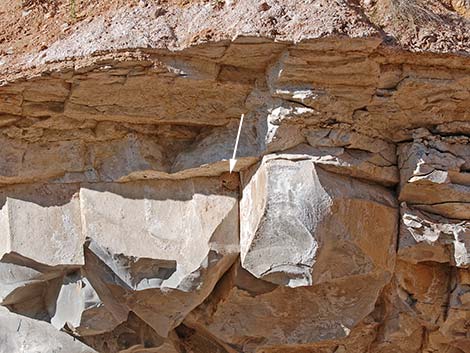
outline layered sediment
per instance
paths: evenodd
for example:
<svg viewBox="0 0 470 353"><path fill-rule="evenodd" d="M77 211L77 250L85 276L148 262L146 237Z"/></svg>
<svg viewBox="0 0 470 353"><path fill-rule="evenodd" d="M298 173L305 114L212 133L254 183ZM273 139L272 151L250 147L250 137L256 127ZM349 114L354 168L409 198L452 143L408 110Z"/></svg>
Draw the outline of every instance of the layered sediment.
<svg viewBox="0 0 470 353"><path fill-rule="evenodd" d="M284 1L273 2L229 1L185 3L146 3L82 15L60 35L49 35L46 47L18 49L1 56L0 117L0 300L0 352L243 353L387 353L470 353L470 68L468 22L460 18L466 2L448 14L447 22L427 25L454 28L460 43L448 42L449 33L437 31L425 37L419 28L414 41L404 42L409 34L373 17L380 4L339 1ZM245 114L234 173L228 172L241 115ZM30 9L23 19L51 8ZM54 20L62 20L61 6Z"/></svg>

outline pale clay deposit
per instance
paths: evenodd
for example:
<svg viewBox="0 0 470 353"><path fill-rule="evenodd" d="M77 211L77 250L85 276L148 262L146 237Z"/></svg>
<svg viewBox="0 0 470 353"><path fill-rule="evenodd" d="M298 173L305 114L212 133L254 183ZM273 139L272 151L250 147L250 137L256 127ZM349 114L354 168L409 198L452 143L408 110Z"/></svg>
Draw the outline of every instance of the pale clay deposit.
<svg viewBox="0 0 470 353"><path fill-rule="evenodd" d="M470 21L470 1L329 0L119 1L5 1L0 22L0 353L470 353ZM241 114L245 116L237 153L235 173L228 173Z"/></svg>

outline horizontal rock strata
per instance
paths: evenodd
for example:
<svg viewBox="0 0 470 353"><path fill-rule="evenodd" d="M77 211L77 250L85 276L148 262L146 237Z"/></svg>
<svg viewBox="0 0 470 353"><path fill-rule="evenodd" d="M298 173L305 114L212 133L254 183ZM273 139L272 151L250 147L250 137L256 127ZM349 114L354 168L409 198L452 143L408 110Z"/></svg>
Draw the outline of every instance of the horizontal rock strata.
<svg viewBox="0 0 470 353"><path fill-rule="evenodd" d="M142 2L135 7L115 0L105 14L97 3L97 15L79 15L60 37L51 24L51 42L32 53L15 45L11 54L4 54L0 40L0 211L0 352L146 353L470 353L470 62L465 34L465 2L430 2L449 18L434 33L423 34L426 26L417 20L416 38L404 45L408 32L397 33L386 17L375 19L378 10L399 4L395 1L280 1ZM244 117L234 173L228 172L242 113ZM39 10L31 3L26 5L22 21L33 21ZM444 29L460 22L454 37L461 42L452 44ZM58 4L54 17L63 20L64 4ZM53 4L43 1L41 11L51 11Z"/></svg>

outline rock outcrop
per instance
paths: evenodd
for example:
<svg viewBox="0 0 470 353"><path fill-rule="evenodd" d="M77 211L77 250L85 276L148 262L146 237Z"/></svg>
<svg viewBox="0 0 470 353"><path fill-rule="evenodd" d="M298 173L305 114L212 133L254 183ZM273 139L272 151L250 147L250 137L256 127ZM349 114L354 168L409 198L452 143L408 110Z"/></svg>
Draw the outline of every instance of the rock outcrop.
<svg viewBox="0 0 470 353"><path fill-rule="evenodd" d="M56 2L38 0L8 5L10 16L0 18L0 206L0 353L92 352L111 353L470 353L470 57L470 30L467 1L323 1L162 1ZM234 173L228 171L242 114L244 118ZM31 26L40 27L49 22L33 41L27 34Z"/></svg>

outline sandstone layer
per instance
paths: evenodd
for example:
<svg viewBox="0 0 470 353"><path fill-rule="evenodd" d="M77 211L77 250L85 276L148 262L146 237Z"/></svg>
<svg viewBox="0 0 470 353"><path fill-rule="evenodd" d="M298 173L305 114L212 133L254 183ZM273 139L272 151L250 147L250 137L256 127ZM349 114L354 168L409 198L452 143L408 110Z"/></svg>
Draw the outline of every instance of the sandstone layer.
<svg viewBox="0 0 470 353"><path fill-rule="evenodd" d="M92 5L90 1L74 2L28 1L8 7L10 13L0 21L0 174L0 353L411 353L470 353L470 55L470 4L466 1L271 1L141 1L137 3L115 0ZM244 117L234 173L228 172L242 113ZM31 36L31 25L39 30L34 40Z"/></svg>

